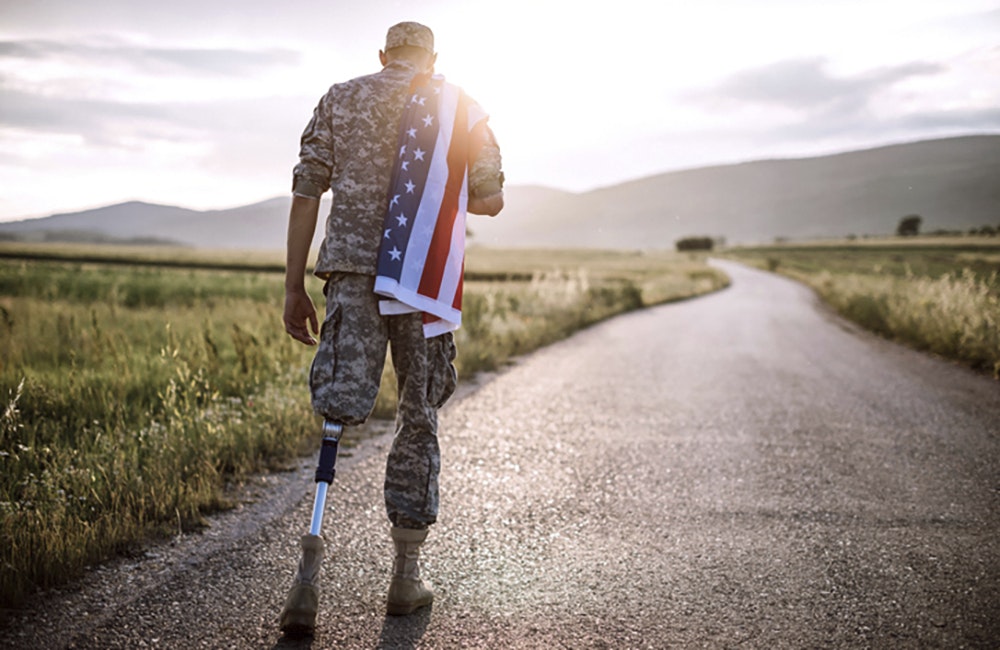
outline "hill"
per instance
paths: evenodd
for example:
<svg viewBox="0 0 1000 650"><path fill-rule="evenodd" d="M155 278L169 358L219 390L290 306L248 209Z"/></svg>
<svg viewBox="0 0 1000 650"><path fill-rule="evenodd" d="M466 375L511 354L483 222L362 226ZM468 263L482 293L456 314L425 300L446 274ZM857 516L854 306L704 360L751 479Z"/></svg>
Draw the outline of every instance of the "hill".
<svg viewBox="0 0 1000 650"><path fill-rule="evenodd" d="M526 240L540 246L576 246L626 248L670 247L677 238L694 235L724 236L730 243L770 242L777 237L800 239L893 233L901 217L912 212L923 216L923 230L966 230L972 227L1000 224L1000 136L971 136L919 142L811 158L759 161L666 173L584 193L548 197L543 206L512 191L507 208L495 222L471 226L483 243L501 246L522 244Z"/></svg>
<svg viewBox="0 0 1000 650"><path fill-rule="evenodd" d="M922 214L924 230L961 230L1000 223L1000 135L980 135L923 141L811 158L767 160L670 172L583 193L571 193L540 186L509 186L506 192L506 208L498 218L472 217L469 222L474 242L494 246L600 247L605 248L667 248L678 238L695 235L723 236L730 243L768 242L776 238L802 239L892 233L902 215ZM0 224L0 238L57 238L56 232L118 240L170 240L192 246L241 249L283 248L290 197L280 197L226 210L196 211L178 207L132 202L74 213Z"/></svg>

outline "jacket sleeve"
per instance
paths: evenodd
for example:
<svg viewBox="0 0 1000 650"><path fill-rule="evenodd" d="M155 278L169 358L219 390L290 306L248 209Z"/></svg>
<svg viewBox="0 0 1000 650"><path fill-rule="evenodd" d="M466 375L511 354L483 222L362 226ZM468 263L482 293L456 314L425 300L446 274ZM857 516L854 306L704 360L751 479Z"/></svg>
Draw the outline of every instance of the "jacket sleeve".
<svg viewBox="0 0 1000 650"><path fill-rule="evenodd" d="M331 90L320 101L314 110L312 118L301 135L300 146L299 163L293 168L293 195L309 198L319 198L330 188L332 171L334 166L334 153L331 113Z"/></svg>
<svg viewBox="0 0 1000 650"><path fill-rule="evenodd" d="M474 197L481 198L492 196L502 191L504 179L500 150L492 130L484 123L482 127L482 132L478 134L474 133L469 170L469 194Z"/></svg>

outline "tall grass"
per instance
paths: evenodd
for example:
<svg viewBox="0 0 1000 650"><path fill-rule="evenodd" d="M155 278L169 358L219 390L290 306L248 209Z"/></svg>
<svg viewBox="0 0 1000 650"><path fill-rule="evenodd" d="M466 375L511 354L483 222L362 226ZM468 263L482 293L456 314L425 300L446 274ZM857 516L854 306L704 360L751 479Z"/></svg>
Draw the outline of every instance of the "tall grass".
<svg viewBox="0 0 1000 650"><path fill-rule="evenodd" d="M0 433L0 555L4 603L18 602L27 591L56 584L88 564L130 547L147 535L197 526L203 513L225 505L220 496L223 480L290 460L313 429L302 372L309 359L280 333L280 277L248 277L180 271L112 271L96 268L59 269L46 264L3 268L0 304L0 396L6 398Z"/></svg>
<svg viewBox="0 0 1000 650"><path fill-rule="evenodd" d="M313 451L318 424L310 409L306 375L313 351L290 340L281 328L282 282L281 274L121 266L67 261L0 261L0 584L3 606L20 603L26 594L70 579L88 565L129 549L146 538L200 526L205 513L226 506L223 485L256 471L284 466L298 454ZM502 365L505 361L610 315L659 301L693 295L722 285L725 279L699 261L669 256L651 263L628 255L605 257L596 265L588 254L564 254L562 265L532 268L530 254L507 254L506 270L494 255L500 274L518 281L476 281L476 261L471 260L457 364L462 375ZM375 416L391 417L395 406L394 379L387 365ZM318 306L323 304L318 281L308 285Z"/></svg>
<svg viewBox="0 0 1000 650"><path fill-rule="evenodd" d="M851 246L774 247L730 251L731 256L793 277L813 287L822 298L846 317L882 335L992 373L996 379L1000 376L1000 246L960 241L948 243L883 242Z"/></svg>
<svg viewBox="0 0 1000 650"><path fill-rule="evenodd" d="M997 282L996 271L983 280L966 268L956 274L947 273L937 278L914 276L879 276L868 274L839 274L821 273L808 280L826 301L847 317L883 335L905 341L916 347L990 371L1000 379L1000 297L990 290Z"/></svg>
<svg viewBox="0 0 1000 650"><path fill-rule="evenodd" d="M573 332L615 314L637 309L643 305L640 291L630 282L606 282L593 285L583 269L567 272L553 271L536 273L530 282L519 283L495 282L470 282L463 304L463 328L458 331L456 341L461 354L456 365L462 373L493 369L505 360L566 337Z"/></svg>

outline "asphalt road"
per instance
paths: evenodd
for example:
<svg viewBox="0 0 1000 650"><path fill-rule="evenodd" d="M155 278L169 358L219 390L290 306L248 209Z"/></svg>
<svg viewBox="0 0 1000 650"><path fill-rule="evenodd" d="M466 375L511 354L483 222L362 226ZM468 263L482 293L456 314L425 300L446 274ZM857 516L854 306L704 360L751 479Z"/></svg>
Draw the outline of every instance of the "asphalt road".
<svg viewBox="0 0 1000 650"><path fill-rule="evenodd" d="M1000 647L1000 384L988 377L870 336L830 314L808 290L783 278L725 263L733 287L711 296L619 317L532 355L447 407L442 415L442 514L425 547L424 574L438 589L434 608L400 620L382 615L392 553L380 495L387 437L377 437L340 461L324 532L328 542L319 632L309 641L283 639L276 621L297 557L297 539L307 526L311 507L311 461L296 473L260 478L251 503L218 519L208 531L92 572L81 588L44 594L31 612L14 617L3 632L3 647L139 648L331 648Z"/></svg>

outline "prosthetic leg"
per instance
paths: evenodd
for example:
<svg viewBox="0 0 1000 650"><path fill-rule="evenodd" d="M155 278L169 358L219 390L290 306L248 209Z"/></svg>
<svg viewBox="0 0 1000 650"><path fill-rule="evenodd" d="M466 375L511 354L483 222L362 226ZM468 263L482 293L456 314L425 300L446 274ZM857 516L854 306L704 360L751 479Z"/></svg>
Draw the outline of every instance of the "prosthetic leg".
<svg viewBox="0 0 1000 650"><path fill-rule="evenodd" d="M319 597L318 580L323 554L323 541L320 535L325 507L327 491L334 478L338 446L344 426L326 420L322 426L323 437L319 460L315 476L316 488L310 532L302 536L301 543L303 554L292 586L288 593L285 604L280 616L280 629L287 634L294 636L311 634L315 628Z"/></svg>

